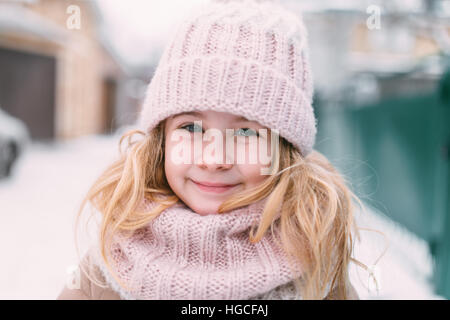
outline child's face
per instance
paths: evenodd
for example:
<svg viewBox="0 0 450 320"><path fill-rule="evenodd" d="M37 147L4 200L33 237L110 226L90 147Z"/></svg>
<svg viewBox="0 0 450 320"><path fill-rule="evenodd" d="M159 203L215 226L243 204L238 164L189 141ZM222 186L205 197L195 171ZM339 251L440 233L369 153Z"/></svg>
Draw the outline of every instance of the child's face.
<svg viewBox="0 0 450 320"><path fill-rule="evenodd" d="M271 156L271 134L269 128L265 127L254 121L250 121L226 112L204 111L203 112L183 113L175 115L166 119L165 132L165 172L169 185L178 197L195 212L202 215L216 213L221 203L234 194L256 186L263 182L268 176L261 173L261 168L269 168L271 163L260 161L259 155L256 161L248 159L250 153L260 152L259 148L255 149L255 144L265 144L266 155ZM227 185L224 187L199 185L198 182ZM254 135L260 133L259 129L266 129L267 135L260 134L259 138ZM214 132L214 136L206 142L207 134ZM195 124L194 121L201 121L201 125ZM228 134L228 139L226 129L232 129ZM254 136L251 140L248 136ZM227 148L227 139L229 143Z"/></svg>

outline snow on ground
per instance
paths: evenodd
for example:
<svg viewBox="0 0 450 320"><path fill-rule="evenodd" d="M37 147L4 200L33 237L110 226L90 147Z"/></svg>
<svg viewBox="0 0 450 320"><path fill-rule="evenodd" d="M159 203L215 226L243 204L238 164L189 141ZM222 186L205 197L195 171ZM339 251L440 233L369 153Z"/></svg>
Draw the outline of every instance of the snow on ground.
<svg viewBox="0 0 450 320"><path fill-rule="evenodd" d="M91 184L104 168L106 164L112 161L118 152L116 140L107 136L84 137L71 142L48 145L44 144L32 144L15 168L13 179L0 180L0 213L2 217L0 228L0 244L3 255L3 262L0 267L0 299L54 299L62 289L68 276L67 269L78 263L74 242L74 219L82 199Z"/></svg>
<svg viewBox="0 0 450 320"><path fill-rule="evenodd" d="M366 212L357 212L354 217L359 228L375 229L375 231L360 230L361 241L355 240L354 251L354 257L367 266L376 264L373 273L378 284L378 294L376 290L376 284L370 276L368 272L352 263L350 267L350 278L361 299L445 299L435 294L432 282L433 267L432 257L426 242L410 232L404 227L393 221L388 217L366 206Z"/></svg>
<svg viewBox="0 0 450 320"><path fill-rule="evenodd" d="M64 286L68 278L68 270L78 263L74 240L74 219L83 197L92 183L98 176L118 155L118 136L88 136L67 142L48 144L33 143L15 166L12 179L0 180L0 212L1 216L0 233L0 247L3 259L0 265L0 299L55 299ZM441 298L433 293L433 289L430 283L432 264L428 249L424 242L380 214L370 211L363 214L355 214L359 226L380 230L389 238L390 246L387 252L377 264L377 278L381 289L378 295L373 291L367 291L368 279L367 272L351 263L350 271L351 280L361 299L437 299ZM383 251L384 245L384 238L376 232L361 231L362 242L355 242L355 257L366 265L373 264ZM81 247L81 253L86 248Z"/></svg>

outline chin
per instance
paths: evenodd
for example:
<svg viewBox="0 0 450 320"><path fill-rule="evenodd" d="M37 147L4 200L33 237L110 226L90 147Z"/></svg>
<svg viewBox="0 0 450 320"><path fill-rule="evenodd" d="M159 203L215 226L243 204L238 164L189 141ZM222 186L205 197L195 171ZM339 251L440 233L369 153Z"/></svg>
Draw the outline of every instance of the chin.
<svg viewBox="0 0 450 320"><path fill-rule="evenodd" d="M219 205L211 205L209 206L202 206L201 208L191 207L192 210L198 214L204 216L212 214L218 214L218 211Z"/></svg>

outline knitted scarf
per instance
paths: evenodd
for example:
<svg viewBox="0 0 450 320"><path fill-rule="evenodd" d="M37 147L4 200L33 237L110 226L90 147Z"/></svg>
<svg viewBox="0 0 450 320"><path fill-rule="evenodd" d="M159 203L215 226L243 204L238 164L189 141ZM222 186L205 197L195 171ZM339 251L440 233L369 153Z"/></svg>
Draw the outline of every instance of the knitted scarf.
<svg viewBox="0 0 450 320"><path fill-rule="evenodd" d="M109 273L99 256L97 251L97 263L110 287L118 292L122 299L159 299L168 300L177 299L210 300L219 299L241 300L250 299L300 299L291 280L301 275L300 265L292 269L283 250L269 230L261 240L254 244L249 241L250 226L259 223L267 197L251 204L225 213L202 216L193 211L183 203L178 203L164 211L146 226L134 232L131 237L115 236L111 252L110 264L114 272L128 288L121 287ZM149 209L153 204L146 202Z"/></svg>

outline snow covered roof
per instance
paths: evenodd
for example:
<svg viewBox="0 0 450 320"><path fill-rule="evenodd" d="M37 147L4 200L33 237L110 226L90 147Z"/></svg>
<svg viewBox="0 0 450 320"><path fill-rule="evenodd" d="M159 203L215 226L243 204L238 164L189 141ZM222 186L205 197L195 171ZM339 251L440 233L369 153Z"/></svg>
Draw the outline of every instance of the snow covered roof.
<svg viewBox="0 0 450 320"><path fill-rule="evenodd" d="M19 5L13 2L8 3L0 3L0 33L13 33L30 34L54 43L65 45L67 40L70 36L70 32L65 28L25 7ZM131 67L126 60L113 45L104 29L104 23L102 15L94 0L87 3L91 6L97 23L97 34L98 40L112 58L125 73L130 73ZM34 0L26 0L25 2L34 2Z"/></svg>
<svg viewBox="0 0 450 320"><path fill-rule="evenodd" d="M8 3L0 3L0 33L7 32L17 32L21 33L32 34L50 41L62 44L64 43L67 36L67 30L66 30L57 24L44 18L30 10L24 7Z"/></svg>

